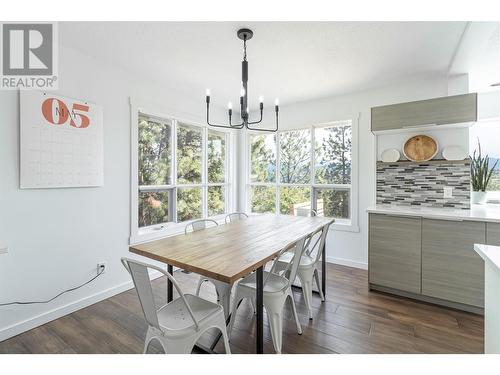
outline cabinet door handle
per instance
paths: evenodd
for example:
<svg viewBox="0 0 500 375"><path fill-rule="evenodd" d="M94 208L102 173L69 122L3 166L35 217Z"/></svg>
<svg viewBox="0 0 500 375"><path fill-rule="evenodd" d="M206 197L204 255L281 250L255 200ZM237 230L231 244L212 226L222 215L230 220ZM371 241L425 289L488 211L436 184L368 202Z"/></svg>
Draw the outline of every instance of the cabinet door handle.
<svg viewBox="0 0 500 375"><path fill-rule="evenodd" d="M376 215L386 216L398 218L409 218L420 219L421 217L422 216L414 215L408 215L400 214L382 213L376 213Z"/></svg>
<svg viewBox="0 0 500 375"><path fill-rule="evenodd" d="M462 222L465 220L461 218L440 218L423 216L424 219L434 220L449 221L458 222Z"/></svg>

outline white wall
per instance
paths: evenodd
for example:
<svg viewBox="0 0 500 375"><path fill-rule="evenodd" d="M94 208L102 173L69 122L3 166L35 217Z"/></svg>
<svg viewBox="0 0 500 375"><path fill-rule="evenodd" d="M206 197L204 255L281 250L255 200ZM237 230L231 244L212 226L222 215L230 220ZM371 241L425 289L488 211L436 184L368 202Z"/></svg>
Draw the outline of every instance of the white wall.
<svg viewBox="0 0 500 375"><path fill-rule="evenodd" d="M148 82L104 61L97 61L74 50L59 47L59 94L88 100L104 106L104 187L93 188L19 190L19 111L18 92L0 90L0 243L9 246L9 254L0 254L0 303L18 300L37 300L50 298L63 289L78 285L95 275L97 262L105 260L108 264L107 272L94 282L77 291L64 295L51 303L42 305L0 307L0 341L19 332L129 287L129 278L120 263L120 257L128 254L130 206L130 116L129 97L141 98L166 113L198 121L204 121L205 105L203 93L192 98L176 94L175 88L161 87L154 82Z"/></svg>
<svg viewBox="0 0 500 375"><path fill-rule="evenodd" d="M446 76L438 76L425 79L404 80L399 84L363 92L288 105L284 102L280 107L280 129L290 129L337 120L349 119L360 113L359 126L359 153L358 157L359 167L358 179L359 183L358 206L359 232L333 231L328 238L327 256L329 261L356 267L367 268L368 258L368 237L366 208L375 203L375 170L376 152L375 137L370 131L370 108L376 106L423 99L447 95L448 85Z"/></svg>
<svg viewBox="0 0 500 375"><path fill-rule="evenodd" d="M485 120L500 119L500 91L493 91L491 92L487 92L478 94L478 120Z"/></svg>

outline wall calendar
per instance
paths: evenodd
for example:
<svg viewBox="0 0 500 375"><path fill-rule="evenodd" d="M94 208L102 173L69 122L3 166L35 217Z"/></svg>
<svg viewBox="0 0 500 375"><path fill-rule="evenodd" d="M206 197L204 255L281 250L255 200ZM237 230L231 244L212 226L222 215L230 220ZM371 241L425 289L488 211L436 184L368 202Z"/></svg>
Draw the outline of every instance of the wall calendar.
<svg viewBox="0 0 500 375"><path fill-rule="evenodd" d="M103 110L101 106L80 100L32 90L20 92L20 188L51 188L103 186Z"/></svg>

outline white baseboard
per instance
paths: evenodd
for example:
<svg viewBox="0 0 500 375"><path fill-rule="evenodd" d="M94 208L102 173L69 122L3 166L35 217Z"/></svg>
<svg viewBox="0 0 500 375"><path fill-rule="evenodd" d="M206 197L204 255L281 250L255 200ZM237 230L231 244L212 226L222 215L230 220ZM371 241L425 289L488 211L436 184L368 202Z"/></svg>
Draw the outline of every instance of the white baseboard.
<svg viewBox="0 0 500 375"><path fill-rule="evenodd" d="M17 335L69 314L98 302L106 299L130 289L134 286L131 280L126 282L94 294L75 301L68 304L48 311L28 319L0 329L0 342ZM150 273L151 280L164 275L156 270Z"/></svg>
<svg viewBox="0 0 500 375"><path fill-rule="evenodd" d="M327 255L327 262L330 263L337 264L350 267L362 269L367 270L368 268L368 263L354 261L347 259L335 257L328 257Z"/></svg>

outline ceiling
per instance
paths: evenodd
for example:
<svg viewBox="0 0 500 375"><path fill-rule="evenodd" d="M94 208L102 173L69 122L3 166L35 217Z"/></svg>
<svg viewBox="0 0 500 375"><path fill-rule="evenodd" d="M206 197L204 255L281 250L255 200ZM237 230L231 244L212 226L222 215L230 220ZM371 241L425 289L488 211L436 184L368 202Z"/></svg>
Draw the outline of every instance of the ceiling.
<svg viewBox="0 0 500 375"><path fill-rule="evenodd" d="M205 89L211 88L213 103L223 106L229 101L237 104L241 83L242 42L235 36L239 27L250 27L254 32L254 38L248 42L249 80L249 97L256 102L259 95L263 95L269 104L278 96L282 104L353 92L391 84L403 78L437 74L447 72L467 23L463 22L100 22L60 22L59 27L60 43L116 65L145 78L193 95L204 97Z"/></svg>
<svg viewBox="0 0 500 375"><path fill-rule="evenodd" d="M491 87L492 84L500 84L500 22L472 22L467 27L461 42L459 50L450 69L450 74L462 74L467 73L469 76L469 90L481 92L488 91L499 90L500 86Z"/></svg>

